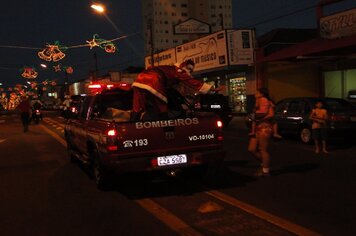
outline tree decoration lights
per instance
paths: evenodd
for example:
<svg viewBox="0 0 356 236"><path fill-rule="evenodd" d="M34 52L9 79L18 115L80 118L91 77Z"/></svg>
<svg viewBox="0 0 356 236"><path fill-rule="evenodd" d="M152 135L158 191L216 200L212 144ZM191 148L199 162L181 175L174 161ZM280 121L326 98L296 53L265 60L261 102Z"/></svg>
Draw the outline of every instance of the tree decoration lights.
<svg viewBox="0 0 356 236"><path fill-rule="evenodd" d="M65 54L61 51L64 51L68 48L61 45L60 45L58 41L55 41L54 44L47 44L45 49L41 50L43 51L38 52L38 56L42 59L47 61L51 61L56 62L64 58L65 56Z"/></svg>

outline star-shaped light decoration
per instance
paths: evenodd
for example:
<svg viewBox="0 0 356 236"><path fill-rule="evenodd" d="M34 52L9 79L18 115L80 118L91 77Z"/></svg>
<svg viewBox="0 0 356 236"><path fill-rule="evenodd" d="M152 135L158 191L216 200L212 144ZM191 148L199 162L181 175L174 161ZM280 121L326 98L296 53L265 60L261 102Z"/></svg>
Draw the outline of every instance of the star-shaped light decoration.
<svg viewBox="0 0 356 236"><path fill-rule="evenodd" d="M61 69L61 65L60 64L53 66L53 67L55 71L55 72L59 72L63 69Z"/></svg>
<svg viewBox="0 0 356 236"><path fill-rule="evenodd" d="M94 35L92 40L90 41L86 41L88 44L90 48L91 49L95 47L99 47L99 45L96 40L97 40L96 37L96 35Z"/></svg>

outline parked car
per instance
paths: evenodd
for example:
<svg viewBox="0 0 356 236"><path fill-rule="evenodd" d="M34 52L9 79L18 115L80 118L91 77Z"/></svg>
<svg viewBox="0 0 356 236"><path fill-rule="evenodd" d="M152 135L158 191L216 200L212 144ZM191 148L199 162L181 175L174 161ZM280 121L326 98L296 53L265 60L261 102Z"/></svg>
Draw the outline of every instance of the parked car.
<svg viewBox="0 0 356 236"><path fill-rule="evenodd" d="M316 101L321 100L324 106L328 111L329 120L328 123L328 131L329 137L342 137L346 139L355 137L356 133L356 107L344 99L334 98L324 98L302 97L296 98L289 98L281 100L276 104L275 117L278 127L280 133L285 134L291 134L298 135L299 139L304 143L308 143L312 142L311 127L312 122L309 118L311 111L314 107Z"/></svg>
<svg viewBox="0 0 356 236"><path fill-rule="evenodd" d="M356 106L356 90L352 90L348 92L347 100L351 103Z"/></svg>

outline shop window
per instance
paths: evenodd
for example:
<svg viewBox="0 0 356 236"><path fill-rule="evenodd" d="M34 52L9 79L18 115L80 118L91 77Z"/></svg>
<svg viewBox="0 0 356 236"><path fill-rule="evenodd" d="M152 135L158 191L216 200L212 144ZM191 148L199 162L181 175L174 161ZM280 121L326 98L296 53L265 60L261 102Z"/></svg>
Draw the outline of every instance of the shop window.
<svg viewBox="0 0 356 236"><path fill-rule="evenodd" d="M229 84L229 95L230 105L231 105L234 112L246 112L247 110L247 106L246 97L247 99L246 92L246 78L244 77L240 77L238 78L234 78L230 79Z"/></svg>

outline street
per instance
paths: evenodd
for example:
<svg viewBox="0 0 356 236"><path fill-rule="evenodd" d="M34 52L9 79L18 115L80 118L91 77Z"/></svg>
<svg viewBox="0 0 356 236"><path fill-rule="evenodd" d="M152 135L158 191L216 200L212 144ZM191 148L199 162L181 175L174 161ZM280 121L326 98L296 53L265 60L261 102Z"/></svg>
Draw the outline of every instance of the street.
<svg viewBox="0 0 356 236"><path fill-rule="evenodd" d="M291 138L271 143L270 151L272 160L271 177L257 177L252 176L259 165L247 151L248 133L240 117L236 117L224 131L227 156L224 163L224 168L214 183L207 183L194 175L183 175L176 178L144 174L131 176L119 181L112 191L98 191L88 169L80 165L68 161L63 133L64 119L53 114L45 113L45 119L38 125L30 125L29 132L24 134L17 114L0 114L0 219L1 235L243 235L355 235L356 230L355 204L356 162L355 156L356 144L347 145L341 140L330 140L329 147L330 154L315 154L313 146L302 144Z"/></svg>

